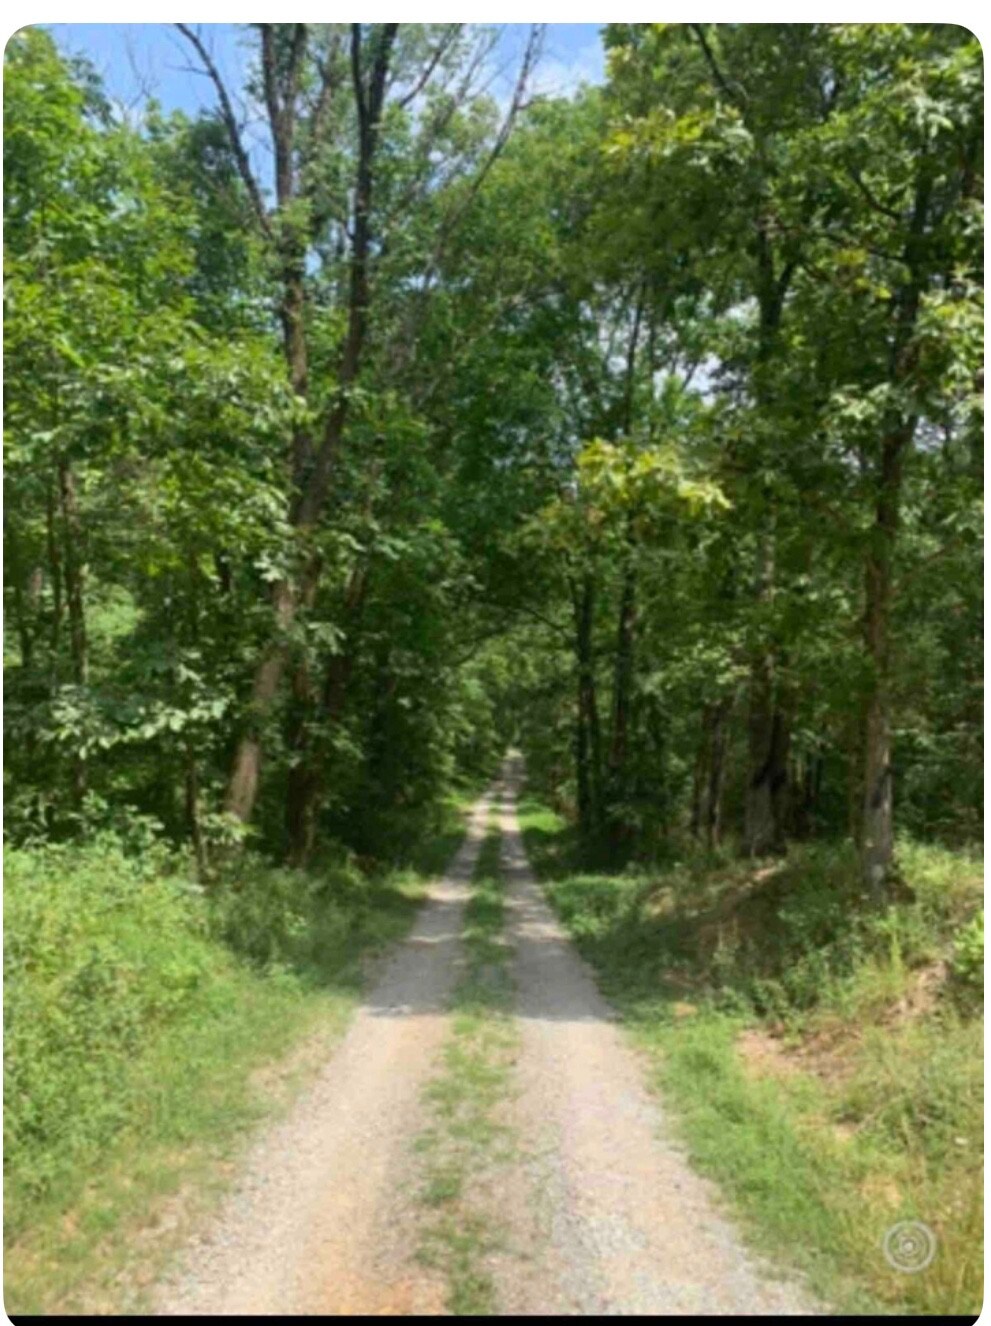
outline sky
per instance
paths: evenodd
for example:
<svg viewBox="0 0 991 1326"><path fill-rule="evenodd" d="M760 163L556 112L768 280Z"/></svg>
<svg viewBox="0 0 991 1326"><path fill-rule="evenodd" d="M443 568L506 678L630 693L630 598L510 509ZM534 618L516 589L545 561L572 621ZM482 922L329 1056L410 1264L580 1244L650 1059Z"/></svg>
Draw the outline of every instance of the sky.
<svg viewBox="0 0 991 1326"><path fill-rule="evenodd" d="M64 24L48 25L64 51L86 55L103 77L108 95L126 110L136 110L150 94L157 98L166 112L177 109L191 113L214 104L212 89L205 78L190 71L190 52L171 24ZM604 78L604 60L598 24L548 24L536 90L557 95L570 92L581 82L600 83ZM240 83L247 59L244 35L231 24L203 24L202 32L226 81L236 88ZM497 55L507 96L514 76L513 67L527 37L528 25L508 24L502 26Z"/></svg>

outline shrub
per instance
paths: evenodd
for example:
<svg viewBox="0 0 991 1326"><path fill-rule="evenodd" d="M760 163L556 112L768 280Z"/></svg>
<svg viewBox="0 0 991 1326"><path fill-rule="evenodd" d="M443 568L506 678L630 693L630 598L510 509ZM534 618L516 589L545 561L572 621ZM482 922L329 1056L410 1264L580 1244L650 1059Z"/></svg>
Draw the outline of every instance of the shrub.
<svg viewBox="0 0 991 1326"><path fill-rule="evenodd" d="M352 989L358 975L357 956L401 934L415 906L415 884L391 876L369 881L342 851L326 853L319 876L279 869L246 852L206 889L180 876L159 873L169 860L155 849L130 855L134 845L107 831L90 842L5 849L4 935L5 1043L5 1153L8 1229L27 1219L33 1200L78 1181L116 1134L168 1105L169 1083L152 1102L145 1068L171 1034L186 1043L201 1027L237 1024L244 1003L256 997L288 1010L315 985Z"/></svg>
<svg viewBox="0 0 991 1326"><path fill-rule="evenodd" d="M337 974L353 955L378 937L388 938L388 914L408 910L412 903L388 882L375 883L363 874L346 851L324 852L318 874L279 868L246 854L210 890L208 906L211 930L228 946L256 966L266 969L289 965L310 983Z"/></svg>
<svg viewBox="0 0 991 1326"><path fill-rule="evenodd" d="M984 985L984 913L982 908L972 919L957 932L953 946L952 970L957 982L969 992L982 996Z"/></svg>
<svg viewBox="0 0 991 1326"><path fill-rule="evenodd" d="M123 1124L130 1108L126 1085L129 1065L148 1037L178 1019L223 997L231 961L208 939L204 906L197 888L182 879L152 876L138 858L128 858L114 839L107 835L88 845L5 850L4 931L5 1039L5 1164L28 1191L45 1191L79 1156L93 1152Z"/></svg>

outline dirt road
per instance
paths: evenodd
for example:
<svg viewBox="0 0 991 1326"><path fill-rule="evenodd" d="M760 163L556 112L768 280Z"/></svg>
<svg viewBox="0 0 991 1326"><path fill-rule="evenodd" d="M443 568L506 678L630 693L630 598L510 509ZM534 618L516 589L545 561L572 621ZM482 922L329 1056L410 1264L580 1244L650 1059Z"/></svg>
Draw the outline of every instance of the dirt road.
<svg viewBox="0 0 991 1326"><path fill-rule="evenodd" d="M280 1124L263 1132L251 1149L240 1184L157 1292L156 1310L168 1313L418 1314L444 1311L445 1284L416 1258L419 1208L414 1141L423 1123L421 1093L445 1042L446 1002L458 972L463 903L491 806L500 819L507 886L507 936L513 946L519 1043L511 1110L521 1158L504 1173L492 1198L509 1237L488 1263L500 1313L791 1313L815 1310L798 1286L776 1281L750 1257L719 1208L715 1192L698 1177L666 1134L659 1106L643 1086L641 1065L615 1025L611 1011L546 905L526 865L514 806L519 766L510 760L498 785L474 807L464 845L446 877L435 885L409 939L393 957L315 1085Z"/></svg>
<svg viewBox="0 0 991 1326"><path fill-rule="evenodd" d="M417 1273L413 1265L415 1209L410 1150L420 1114L420 1094L444 1038L447 998L456 975L466 888L488 817L487 797L473 808L464 843L447 875L434 886L411 934L388 965L315 1084L284 1120L255 1140L241 1182L156 1295L157 1312L177 1314L423 1313L443 1310L443 1287Z"/></svg>
<svg viewBox="0 0 991 1326"><path fill-rule="evenodd" d="M514 949L521 1042L515 1123L528 1157L512 1222L520 1255L516 1268L503 1267L502 1302L504 1312L588 1314L800 1313L816 1310L796 1286L770 1280L743 1249L736 1231L720 1212L716 1191L694 1172L666 1132L659 1104L643 1085L643 1068L615 1024L615 1016L542 896L526 861L515 806L520 767L511 765L501 806L504 869L508 886L508 938Z"/></svg>

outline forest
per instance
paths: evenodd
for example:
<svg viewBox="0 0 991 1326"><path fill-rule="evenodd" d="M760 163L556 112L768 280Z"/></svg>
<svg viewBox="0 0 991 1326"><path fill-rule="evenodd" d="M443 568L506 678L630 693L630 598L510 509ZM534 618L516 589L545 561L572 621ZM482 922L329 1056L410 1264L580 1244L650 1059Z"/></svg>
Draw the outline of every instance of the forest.
<svg viewBox="0 0 991 1326"><path fill-rule="evenodd" d="M524 837L552 901L586 952L619 979L632 951L655 963L650 917L614 899L627 949L604 937L607 881L728 878L778 881L769 928L800 918L767 965L754 936L707 954L703 985L772 1021L809 1007L868 951L911 968L942 962L974 1099L973 987L982 980L983 61L977 38L953 24L606 24L606 81L558 97L538 91L544 29L527 31L503 92L492 91L495 31L475 24L246 24L244 85L227 79L209 26L175 25L175 46L210 97L203 113L114 106L93 66L35 26L9 39L4 70L5 372L4 497L5 853L8 1236L23 1245L22 1302L46 1303L30 1240L41 1210L55 1220L148 1094L129 1062L139 1048L240 1005L256 1008L241 1050L274 1045L318 984L317 967L398 936L416 909L412 874L435 875L459 833L461 804L484 788L510 747L525 758ZM965 1311L970 1291L957 1285L914 1309Z"/></svg>

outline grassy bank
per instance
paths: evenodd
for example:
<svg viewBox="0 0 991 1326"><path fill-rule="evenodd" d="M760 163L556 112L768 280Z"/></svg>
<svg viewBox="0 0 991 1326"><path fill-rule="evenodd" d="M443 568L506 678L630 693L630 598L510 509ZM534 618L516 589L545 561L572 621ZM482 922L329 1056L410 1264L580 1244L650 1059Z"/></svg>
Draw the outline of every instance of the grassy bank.
<svg viewBox="0 0 991 1326"><path fill-rule="evenodd" d="M837 1310L918 1313L977 1313L982 1302L982 1026L979 1014L983 964L982 869L979 860L933 847L902 844L900 858L906 897L882 917L869 914L859 901L854 860L845 847L797 847L785 862L762 867L708 857L650 874L581 874L574 869L570 831L560 819L533 800L520 813L528 852L559 914L648 1055L696 1167L718 1180L756 1244L806 1272L814 1289ZM910 1273L891 1268L881 1247L885 1234L897 1221L923 1221L937 1236L936 1254L927 1269Z"/></svg>
<svg viewBox="0 0 991 1326"><path fill-rule="evenodd" d="M8 1312L96 1312L135 1307L184 1232L236 1172L236 1156L254 1123L284 1107L325 1059L328 1045L342 1032L367 975L367 959L407 931L426 880L443 866L461 838L461 808L450 802L434 836L423 842L405 867L368 875L342 855L306 877L246 858L204 893L157 851L127 856L111 836L80 846L10 851L5 854L5 1301Z"/></svg>
<svg viewBox="0 0 991 1326"><path fill-rule="evenodd" d="M454 1315L485 1315L493 1309L493 1285L484 1264L487 1252L499 1243L500 1233L491 1212L479 1199L480 1180L495 1165L506 1162L514 1154L512 1139L500 1116L511 1070L515 1034L510 1014L511 988L507 968L508 950L501 938L504 920L503 884L499 866L500 831L492 829L483 842L473 876L471 896L466 907L464 936L465 968L452 997L453 1023L441 1065L425 1091L431 1123L416 1142L422 1161L421 1200L427 1210L419 1254L422 1262L440 1269L447 1282L447 1306Z"/></svg>

